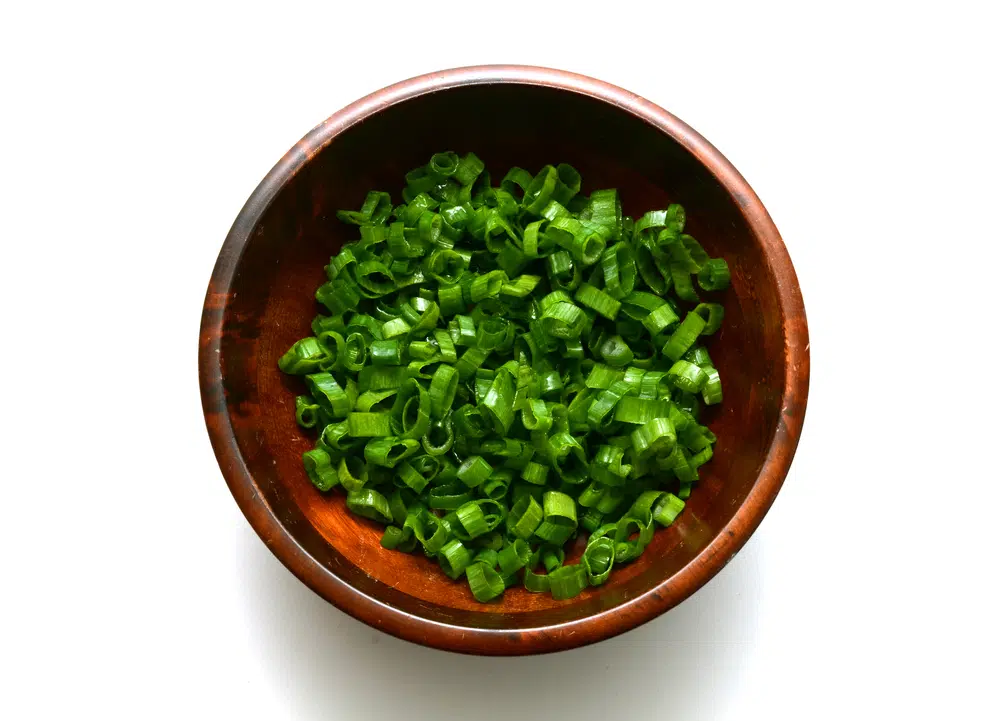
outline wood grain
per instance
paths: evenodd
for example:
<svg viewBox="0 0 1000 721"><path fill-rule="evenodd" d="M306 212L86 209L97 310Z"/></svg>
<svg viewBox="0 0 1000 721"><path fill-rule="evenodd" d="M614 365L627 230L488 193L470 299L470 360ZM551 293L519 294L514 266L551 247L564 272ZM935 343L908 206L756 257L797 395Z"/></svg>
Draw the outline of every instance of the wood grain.
<svg viewBox="0 0 1000 721"><path fill-rule="evenodd" d="M783 242L759 199L731 164L699 134L658 106L607 83L560 71L520 66L487 66L451 70L411 79L365 97L327 119L292 148L259 185L238 216L222 248L207 293L201 327L199 365L205 420L223 474L240 508L269 548L292 572L323 597L364 622L408 640L454 651L487 654L519 654L555 651L594 642L635 627L678 604L710 579L744 544L768 510L787 473L802 428L809 381L808 331L799 285ZM728 259L734 281L723 297L727 320L709 347L724 380L725 400L708 418L721 441L678 523L660 532L638 562L614 569L609 583L566 602L512 588L496 604L475 603L464 582L451 583L429 559L382 550L375 525L346 513L341 495L316 493L303 472L300 454L313 443L294 423L294 397L302 387L275 367L279 355L295 340L307 334L316 306L311 294L323 278L323 265L353 234L334 219L337 208L357 208L369 188L398 191L403 173L441 149L474 150L497 176L514 164L534 170L547 162L568 162L581 170L586 190L617 186L630 215L677 201L687 208L690 231L711 253Z"/></svg>

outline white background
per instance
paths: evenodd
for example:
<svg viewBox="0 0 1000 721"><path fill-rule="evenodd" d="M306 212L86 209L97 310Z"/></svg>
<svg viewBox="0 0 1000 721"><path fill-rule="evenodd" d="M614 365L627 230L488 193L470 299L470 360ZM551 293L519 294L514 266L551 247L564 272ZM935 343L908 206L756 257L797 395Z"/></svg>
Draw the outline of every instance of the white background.
<svg viewBox="0 0 1000 721"><path fill-rule="evenodd" d="M670 3L354 3L313 5L232 3L17 3L0 10L0 183L4 393L0 594L0 718L104 717L109 719L590 718L759 719L997 717L997 464L996 378L998 201L997 22L984 2ZM370 91L421 72L488 61L548 65L593 75L647 96L692 124L728 156L762 197L787 242L803 288L811 332L813 374L805 432L785 488L746 549L705 588L668 615L614 640L559 655L521 659L468 658L409 645L364 626L320 600L283 569L251 531L222 481L204 429L197 386L196 343L204 291L224 235L250 192L287 147L327 115Z"/></svg>

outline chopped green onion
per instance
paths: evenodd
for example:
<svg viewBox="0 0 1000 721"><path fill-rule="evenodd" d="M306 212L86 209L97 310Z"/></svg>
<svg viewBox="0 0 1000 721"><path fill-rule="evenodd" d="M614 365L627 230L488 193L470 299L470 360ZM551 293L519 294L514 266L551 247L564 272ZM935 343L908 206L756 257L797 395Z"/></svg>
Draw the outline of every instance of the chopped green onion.
<svg viewBox="0 0 1000 721"><path fill-rule="evenodd" d="M470 289L470 301L474 303L480 302L486 298L495 296L499 294L504 286L508 281L507 275L502 271L496 270L477 277L472 282Z"/></svg>
<svg viewBox="0 0 1000 721"><path fill-rule="evenodd" d="M378 366L399 366L403 364L403 345L399 339L391 339L387 340L375 340L370 343L370 354L372 364Z"/></svg>
<svg viewBox="0 0 1000 721"><path fill-rule="evenodd" d="M340 482L336 472L332 467L330 457L326 451L317 448L303 453L303 462L309 478L319 491L328 491Z"/></svg>
<svg viewBox="0 0 1000 721"><path fill-rule="evenodd" d="M547 230L547 236L551 238L555 244L570 252L574 260L585 266L591 265L599 260L606 247L606 242L599 231L588 225L570 216L566 215L551 220Z"/></svg>
<svg viewBox="0 0 1000 721"><path fill-rule="evenodd" d="M379 522L389 523L393 520L387 499L380 493L372 489L364 488L348 493L346 501L347 508L354 513Z"/></svg>
<svg viewBox="0 0 1000 721"><path fill-rule="evenodd" d="M488 417L492 418L494 429L502 438L506 436L514 419L514 382L509 373L501 371L497 373L481 403Z"/></svg>
<svg viewBox="0 0 1000 721"><path fill-rule="evenodd" d="M705 372L702 368L695 364L685 360L678 360L667 372L668 379L678 388L687 392L694 393L701 390L707 380L707 376Z"/></svg>
<svg viewBox="0 0 1000 721"><path fill-rule="evenodd" d="M671 452L676 442L676 433L672 422L666 417L653 419L632 432L631 436L632 446L638 458L642 459L654 455L660 455Z"/></svg>
<svg viewBox="0 0 1000 721"><path fill-rule="evenodd" d="M670 526L685 506L685 502L673 494L667 493L662 498L653 510L653 520L663 526Z"/></svg>
<svg viewBox="0 0 1000 721"><path fill-rule="evenodd" d="M517 538L501 550L498 555L498 561L500 572L504 575L509 575L523 568L529 561L531 554L531 550L529 545L523 538Z"/></svg>
<svg viewBox="0 0 1000 721"><path fill-rule="evenodd" d="M598 586L607 581L614 564L615 553L613 539L606 537L600 537L589 543L581 559L581 565L585 570L588 582L591 586Z"/></svg>
<svg viewBox="0 0 1000 721"><path fill-rule="evenodd" d="M701 303L695 307L693 312L701 317L705 321L705 325L701 332L704 335L712 335L720 328L724 317L724 310L723 306L713 303Z"/></svg>
<svg viewBox="0 0 1000 721"><path fill-rule="evenodd" d="M296 398L296 420L298 424L304 428L312 428L317 424L319 417L320 406L314 402L311 396L301 395Z"/></svg>
<svg viewBox="0 0 1000 721"><path fill-rule="evenodd" d="M527 539L531 537L543 520L544 514L542 506L531 495L525 495L518 500L511 509L508 518L509 527L512 534L518 538Z"/></svg>
<svg viewBox="0 0 1000 721"><path fill-rule="evenodd" d="M607 248L601 257L602 272L604 283L607 293L618 300L622 300L634 291L637 275L636 266L632 247L625 243L619 243L614 246Z"/></svg>
<svg viewBox="0 0 1000 721"><path fill-rule="evenodd" d="M704 402L708 405L719 404L722 400L722 389L721 382L718 370L713 367L705 368L706 379L702 387L702 395Z"/></svg>
<svg viewBox="0 0 1000 721"><path fill-rule="evenodd" d="M588 584L586 571L582 565L576 564L561 567L548 574L550 592L555 600L566 600L574 597L584 590Z"/></svg>
<svg viewBox="0 0 1000 721"><path fill-rule="evenodd" d="M442 315L454 315L464 310L467 305L465 301L462 287L457 283L453 285L443 285L438 288L438 293L439 305Z"/></svg>
<svg viewBox="0 0 1000 721"><path fill-rule="evenodd" d="M668 304L664 303L647 315L641 322L649 331L654 336L662 333L665 329L679 320L678 316Z"/></svg>
<svg viewBox="0 0 1000 721"><path fill-rule="evenodd" d="M598 352L602 359L610 366L616 368L622 368L632 362L635 356L628 344L620 335L613 335L605 339L600 346Z"/></svg>
<svg viewBox="0 0 1000 721"><path fill-rule="evenodd" d="M422 447L426 453L432 456L441 456L450 451L454 443L455 437L453 419L450 412L441 419L432 422L430 427L421 440Z"/></svg>
<svg viewBox="0 0 1000 721"><path fill-rule="evenodd" d="M529 431L536 431L546 432L551 429L553 420L549 406L542 400L538 398L531 398L526 400L521 410L522 425Z"/></svg>
<svg viewBox="0 0 1000 721"><path fill-rule="evenodd" d="M539 214L553 196L558 180L558 171L552 165L544 167L533 179L524 194L522 204L526 210L532 213Z"/></svg>
<svg viewBox="0 0 1000 721"><path fill-rule="evenodd" d="M458 477L468 488L473 488L485 482L493 471L492 467L480 456L469 456L461 465L458 470Z"/></svg>
<svg viewBox="0 0 1000 721"><path fill-rule="evenodd" d="M412 532L407 529L405 530L396 526L387 526L380 541L380 545L387 550L392 550L400 547L408 538L412 536Z"/></svg>
<svg viewBox="0 0 1000 721"><path fill-rule="evenodd" d="M614 409L614 420L632 424L642 425L658 417L666 417L669 411L670 401L653 398L626 396L619 400Z"/></svg>
<svg viewBox="0 0 1000 721"><path fill-rule="evenodd" d="M311 395L319 405L321 409L334 419L344 419L350 411L353 404L343 390L330 373L308 374L305 379Z"/></svg>
<svg viewBox="0 0 1000 721"><path fill-rule="evenodd" d="M686 214L679 204L626 218L616 189L584 190L581 174L565 163L544 166L536 175L513 167L495 187L478 156L444 151L405 175L401 204L394 206L388 192L371 191L358 209L337 212L357 233L325 267L326 279L314 295L330 314L312 318L312 335L296 342L277 360L280 370L304 379L294 404L297 426L316 430L316 446L302 455L307 478L321 491L343 486L349 511L385 525L381 547L405 553L420 548L450 579L466 578L473 598L486 603L514 584L564 600L607 581L616 565L634 560L651 541L655 527L675 523L718 439L698 418L699 407L722 402L721 380L703 340L721 329L725 309L717 302L699 302L698 291L723 291L732 280L726 259L709 257L699 242L685 231ZM591 534L579 561L566 565L566 547L582 533Z"/></svg>
<svg viewBox="0 0 1000 721"><path fill-rule="evenodd" d="M693 286L690 272L684 265L677 263L671 263L669 267L670 276L672 280L674 291L680 299L691 302L699 302L699 297Z"/></svg>
<svg viewBox="0 0 1000 721"><path fill-rule="evenodd" d="M450 510L456 509L472 499L467 486L460 483L448 483L432 487L428 494L428 506L433 509Z"/></svg>
<svg viewBox="0 0 1000 721"><path fill-rule="evenodd" d="M587 411L587 422L591 429L598 431L606 429L614 419L614 412L615 408L629 390L628 384L623 381L616 381L611 387L600 392Z"/></svg>
<svg viewBox="0 0 1000 721"><path fill-rule="evenodd" d="M416 453L420 447L419 442L411 439L404 439L389 436L371 440L365 445L364 454L367 462L375 465L393 468L402 460Z"/></svg>
<svg viewBox="0 0 1000 721"><path fill-rule="evenodd" d="M679 360L694 344L706 325L705 321L697 312L690 312L672 334L662 349L664 355L674 361Z"/></svg>
<svg viewBox="0 0 1000 721"><path fill-rule="evenodd" d="M472 561L472 555L469 550L460 540L453 538L446 543L438 553L438 559L442 568L449 577L454 580L460 577Z"/></svg>
<svg viewBox="0 0 1000 721"><path fill-rule="evenodd" d="M327 359L328 353L316 337L308 337L297 341L279 360L278 365L283 372L296 375L305 375L320 370L320 363Z"/></svg>
<svg viewBox="0 0 1000 721"><path fill-rule="evenodd" d="M571 302L557 302L545 310L541 318L542 327L546 333L553 337L567 339L579 337L583 331L587 321L587 317L581 309Z"/></svg>
<svg viewBox="0 0 1000 721"><path fill-rule="evenodd" d="M724 259L720 258L708 260L701 268L698 272L698 281L699 285L703 290L710 291L717 291L725 289L730 284L730 273L728 265Z"/></svg>
<svg viewBox="0 0 1000 721"><path fill-rule="evenodd" d="M491 600L502 594L505 588L503 581L498 572L481 561L468 566L465 570L469 586L476 600L483 602Z"/></svg>
<svg viewBox="0 0 1000 721"><path fill-rule="evenodd" d="M391 434L392 428L390 417L388 413L354 412L348 414L347 419L348 434L352 437L366 437L379 438Z"/></svg>
<svg viewBox="0 0 1000 721"><path fill-rule="evenodd" d="M430 385L429 394L431 406L431 414L436 419L442 419L451 409L457 392L459 379L457 372L453 366L442 364L437 367L434 373Z"/></svg>
<svg viewBox="0 0 1000 721"><path fill-rule="evenodd" d="M582 283L575 294L575 299L582 304L590 308L609 320L615 319L621 307L621 303L609 294L587 283Z"/></svg>
<svg viewBox="0 0 1000 721"><path fill-rule="evenodd" d="M522 470L521 477L527 482L534 485L545 486L548 472L548 466L534 461L529 461Z"/></svg>

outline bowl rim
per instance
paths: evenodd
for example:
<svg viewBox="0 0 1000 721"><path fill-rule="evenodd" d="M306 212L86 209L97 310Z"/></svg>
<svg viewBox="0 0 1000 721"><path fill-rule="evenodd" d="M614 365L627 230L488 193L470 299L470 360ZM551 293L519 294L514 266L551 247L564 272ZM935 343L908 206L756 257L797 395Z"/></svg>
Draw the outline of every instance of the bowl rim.
<svg viewBox="0 0 1000 721"><path fill-rule="evenodd" d="M279 160L246 201L227 236L216 262L204 303L199 342L199 379L206 425L219 465L235 500L257 534L285 566L316 593L360 621L405 640L450 651L492 655L521 655L571 649L618 635L652 619L688 598L728 563L754 532L771 506L789 470L804 420L809 382L809 339L803 300L789 254L763 203L732 164L700 134L666 110L624 89L590 77L556 69L519 65L487 65L456 68L417 76L389 86L353 102L312 129ZM784 336L786 370L782 392L782 413L765 461L748 496L716 538L682 569L644 593L610 610L565 623L518 629L476 629L437 622L396 609L354 588L310 556L283 526L258 490L239 450L227 411L221 365L222 323L232 281L250 233L283 187L317 154L348 128L392 105L435 91L481 84L516 84L540 86L583 95L615 106L667 134L693 154L731 195L761 246L776 281Z"/></svg>

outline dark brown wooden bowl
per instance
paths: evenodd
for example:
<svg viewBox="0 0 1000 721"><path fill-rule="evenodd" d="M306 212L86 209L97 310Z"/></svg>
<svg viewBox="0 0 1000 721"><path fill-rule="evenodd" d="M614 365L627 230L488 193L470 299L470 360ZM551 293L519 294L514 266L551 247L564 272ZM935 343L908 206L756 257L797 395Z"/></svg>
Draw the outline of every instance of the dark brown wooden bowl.
<svg viewBox="0 0 1000 721"><path fill-rule="evenodd" d="M453 651L484 654L523 654L562 650L601 640L637 626L678 604L709 580L742 547L770 507L788 471L802 428L809 378L807 322L797 280L783 241L760 200L732 165L699 134L660 107L610 84L562 71L519 66L490 66L457 69L418 77L376 92L337 112L297 143L276 165L246 202L223 245L206 297L200 335L200 382L208 431L224 475L239 506L268 547L299 578L324 598L367 624L408 640ZM636 563L615 568L608 583L566 602L512 588L497 603L477 604L464 581L450 582L431 559L382 550L376 525L346 513L341 493L317 493L304 473L300 457L313 441L294 424L294 400L300 381L280 374L276 359L297 339L306 335L317 308L312 292L324 280L323 265L355 232L335 220L336 209L358 207L369 188L399 191L403 174L440 150L475 151L496 175L514 164L534 170L549 162L569 162L582 173L586 190L617 186L630 215L678 201L687 208L689 228L711 254L726 257L732 270L732 288L724 294L725 325L709 346L724 381L725 399L708 421L721 440L679 521L661 531Z"/></svg>

